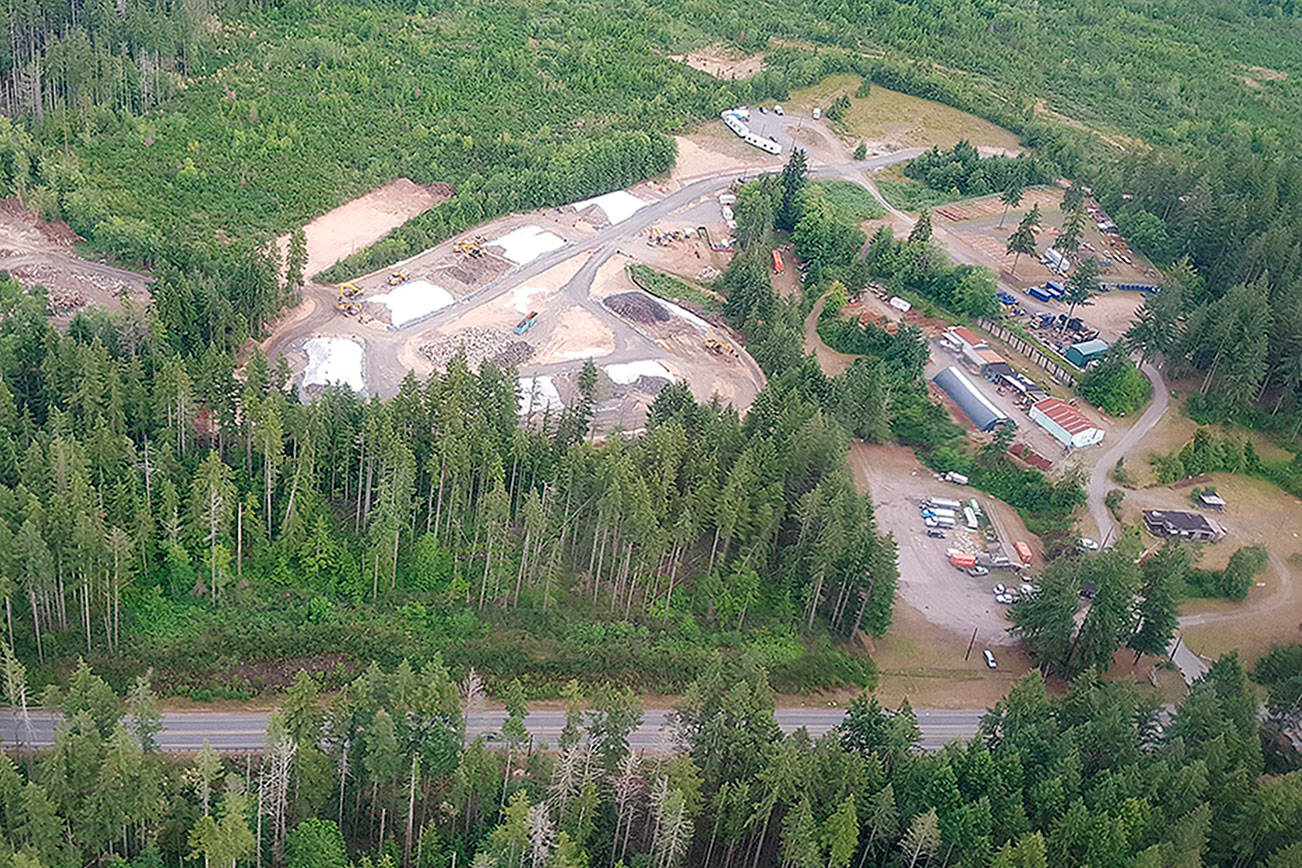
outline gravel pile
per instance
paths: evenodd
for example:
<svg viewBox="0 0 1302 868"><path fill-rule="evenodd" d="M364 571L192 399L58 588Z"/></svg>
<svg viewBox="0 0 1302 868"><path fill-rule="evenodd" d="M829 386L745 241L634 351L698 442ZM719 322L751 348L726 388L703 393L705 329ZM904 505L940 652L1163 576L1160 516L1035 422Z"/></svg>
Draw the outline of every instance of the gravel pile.
<svg viewBox="0 0 1302 868"><path fill-rule="evenodd" d="M501 330L472 327L421 345L418 350L437 367L444 368L455 355L464 348L467 364L472 370L476 370L484 360L496 357L507 348L507 334Z"/></svg>
<svg viewBox="0 0 1302 868"><path fill-rule="evenodd" d="M505 347L493 357L493 361L501 367L516 367L528 361L535 354L535 347L527 342L518 340L507 343Z"/></svg>
<svg viewBox="0 0 1302 868"><path fill-rule="evenodd" d="M639 293L621 293L604 299L603 304L614 313L636 322L643 323L665 322L670 319L670 314L663 306L654 300Z"/></svg>

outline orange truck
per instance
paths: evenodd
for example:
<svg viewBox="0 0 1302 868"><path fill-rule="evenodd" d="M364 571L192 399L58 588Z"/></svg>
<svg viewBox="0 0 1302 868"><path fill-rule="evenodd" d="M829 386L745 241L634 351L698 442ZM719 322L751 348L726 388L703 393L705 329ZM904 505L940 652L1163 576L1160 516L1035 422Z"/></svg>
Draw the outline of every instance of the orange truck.
<svg viewBox="0 0 1302 868"><path fill-rule="evenodd" d="M951 551L948 555L950 563L957 568L962 569L968 569L976 565L976 554Z"/></svg>
<svg viewBox="0 0 1302 868"><path fill-rule="evenodd" d="M774 273L780 274L784 271L784 266L782 256L780 250L774 249L772 252L772 265Z"/></svg>
<svg viewBox="0 0 1302 868"><path fill-rule="evenodd" d="M1023 565L1029 566L1032 561L1032 552L1028 544L1024 541L1017 541L1014 546L1018 556Z"/></svg>

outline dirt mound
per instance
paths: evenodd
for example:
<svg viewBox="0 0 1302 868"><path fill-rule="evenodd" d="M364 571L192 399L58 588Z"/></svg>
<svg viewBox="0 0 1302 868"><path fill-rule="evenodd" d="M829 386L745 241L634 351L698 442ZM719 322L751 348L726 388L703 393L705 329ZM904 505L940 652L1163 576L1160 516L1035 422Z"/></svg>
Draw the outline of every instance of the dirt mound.
<svg viewBox="0 0 1302 868"><path fill-rule="evenodd" d="M524 341L511 341L499 352L493 357L493 361L501 367L517 367L532 358L535 352L535 347Z"/></svg>
<svg viewBox="0 0 1302 868"><path fill-rule="evenodd" d="M639 293L622 293L608 297L603 300L603 304L610 310L616 314L636 322L647 324L661 322L667 322L670 318L670 314L661 304Z"/></svg>

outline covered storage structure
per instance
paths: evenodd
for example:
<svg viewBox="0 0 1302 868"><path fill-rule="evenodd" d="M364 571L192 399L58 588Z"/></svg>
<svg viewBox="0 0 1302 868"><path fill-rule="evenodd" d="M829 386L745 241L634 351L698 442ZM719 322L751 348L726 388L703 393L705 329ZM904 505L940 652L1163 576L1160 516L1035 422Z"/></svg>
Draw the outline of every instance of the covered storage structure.
<svg viewBox="0 0 1302 868"><path fill-rule="evenodd" d="M1081 368L1086 367L1090 362L1103 356L1110 347L1105 341L1097 339L1076 343L1067 349L1065 356L1069 362Z"/></svg>
<svg viewBox="0 0 1302 868"><path fill-rule="evenodd" d="M1047 431L1068 449L1081 448L1099 443L1104 438L1104 431L1068 403L1058 398L1048 397L1032 405L1029 412L1030 418Z"/></svg>
<svg viewBox="0 0 1302 868"><path fill-rule="evenodd" d="M983 431L990 431L1000 424L1012 424L1012 420L985 396L965 373L956 366L950 366L943 370L933 378L933 382L956 403L977 429Z"/></svg>

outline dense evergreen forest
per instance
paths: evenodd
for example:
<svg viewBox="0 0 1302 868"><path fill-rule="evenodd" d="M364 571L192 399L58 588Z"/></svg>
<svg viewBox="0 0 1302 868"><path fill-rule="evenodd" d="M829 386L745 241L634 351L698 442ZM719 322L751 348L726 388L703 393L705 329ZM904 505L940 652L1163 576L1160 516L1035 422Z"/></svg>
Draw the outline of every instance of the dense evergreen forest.
<svg viewBox="0 0 1302 868"><path fill-rule="evenodd" d="M643 718L641 704L629 690L566 688L565 725L549 751L531 737L523 690L517 681L501 692L508 712L498 742L464 741L465 711L475 709L480 691L473 675L459 686L436 658L422 666L370 667L322 709L315 680L301 673L269 726L267 750L259 756L222 759L209 748L184 761L159 754L157 703L142 679L122 702L87 666L77 670L67 690L49 697L67 716L54 748L37 758L0 756L0 830L15 855L3 857L15 868L109 865L151 868L201 862L213 866L281 864L294 868L381 868L649 866L795 866L799 868L944 865L1012 868L1236 865L1297 866L1302 847L1302 778L1297 753L1272 724L1258 729L1256 698L1237 657L1219 660L1175 709L1162 710L1136 685L1104 682L1086 668L1061 698L1050 698L1038 672L1027 676L981 720L978 737L932 754L918 752L919 729L912 709L885 710L867 693L853 702L841 726L814 740L803 729L785 736L774 721L774 694L762 668L713 665L701 674L669 716L678 754L642 754L629 749L629 736ZM1259 677L1271 681L1291 664L1274 656ZM22 669L11 661L5 666L10 692L22 687Z"/></svg>
<svg viewBox="0 0 1302 868"><path fill-rule="evenodd" d="M739 253L720 283L724 311L771 379L746 417L671 385L654 404L644 436L593 438L593 370L582 375L584 401L530 429L519 425L513 372L461 362L380 402L334 388L304 404L279 360L234 357L293 296L265 242L327 208L398 175L456 185L457 194L346 266L379 266L501 212L565 202L625 185L672 165L671 133L716 112L847 71L1002 122L1036 149L1035 176L1067 172L1090 184L1123 229L1170 272L1129 336L1134 349L1201 378L1194 413L1296 432L1302 420L1302 115L1302 27L1294 2L827 3L636 0L619 8L577 0L452 3L14 0L0 42L0 192L84 234L92 250L154 271L152 306L82 314L60 334L40 293L0 279L0 585L6 701L16 709L40 701L64 712L53 749L0 757L0 864L21 868L76 866L547 866L1157 866L1302 864L1302 773L1294 743L1302 681L1296 648L1276 650L1253 673L1270 690L1266 718L1237 658L1224 658L1170 711L1139 687L1098 678L1120 645L1147 652L1166 646L1175 575L1219 593L1243 589L1261 555L1249 549L1227 570L1202 576L1172 547L1140 569L1121 551L1056 566L1014 622L1044 671L1074 678L1057 699L1035 672L984 717L978 739L924 755L909 707L888 713L866 694L829 736L783 735L773 720L774 692L873 683L872 663L844 640L889 627L896 575L894 541L879 534L844 462L848 438L897 439L1021 508L1037 529L1062 530L1082 490L1011 465L1000 441L972 454L922 386L922 338L839 323L837 306L873 279L916 290L971 315L989 311L990 275L945 261L924 230L866 241L840 195L805 183L802 160L738 193ZM155 692L235 700L288 687L260 756L169 759L158 752ZM673 718L679 754L640 756L628 750L642 689L684 693ZM666 56L716 40L768 54L762 74L723 84ZM790 232L816 293L776 298L763 253L774 231ZM800 352L803 319L827 289L820 334L863 359L833 379ZM527 698L563 695L570 722L551 752L529 738ZM500 744L464 743L465 718L487 690L508 707ZM1076 628L1082 580L1100 580L1102 593ZM969 164L956 187L998 188ZM997 163L1010 177L1030 163Z"/></svg>

